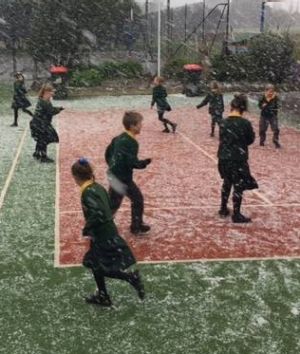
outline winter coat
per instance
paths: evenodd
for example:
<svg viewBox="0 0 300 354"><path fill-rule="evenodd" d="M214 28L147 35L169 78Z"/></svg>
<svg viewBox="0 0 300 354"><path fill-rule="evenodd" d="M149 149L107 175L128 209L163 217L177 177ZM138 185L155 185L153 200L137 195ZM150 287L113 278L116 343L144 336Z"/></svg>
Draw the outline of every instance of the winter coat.
<svg viewBox="0 0 300 354"><path fill-rule="evenodd" d="M280 108L280 101L278 96L276 95L270 100L269 101L265 95L263 95L259 100L258 105L261 110L261 117L269 119L275 117L277 117L279 108Z"/></svg>
<svg viewBox="0 0 300 354"><path fill-rule="evenodd" d="M196 106L198 109L208 104L209 104L209 114L211 114L213 116L222 116L222 115L224 111L224 104L223 95L219 93L209 92L199 105Z"/></svg>
<svg viewBox="0 0 300 354"><path fill-rule="evenodd" d="M41 99L39 99L34 113L33 118L30 122L31 134L34 140L38 141L40 140L47 144L54 142L56 143L60 141L57 133L52 124L51 125L53 116L59 113L64 108L60 107L53 107L51 102Z"/></svg>
<svg viewBox="0 0 300 354"><path fill-rule="evenodd" d="M23 109L27 108L32 105L31 104L29 100L27 99L26 95L27 91L26 89L23 81L15 81L14 84L14 90L13 101L11 107L14 109L19 109L19 108Z"/></svg>
<svg viewBox="0 0 300 354"><path fill-rule="evenodd" d="M124 239L119 236L117 228L114 222L110 206L110 202L108 194L103 186L95 182L86 187L83 191L81 197L81 204L85 220L85 224L82 232L83 236L90 236L91 238L90 248L83 258L83 265L89 268L97 269L101 269L106 272L112 270L118 270L127 268L136 262L134 256Z"/></svg>

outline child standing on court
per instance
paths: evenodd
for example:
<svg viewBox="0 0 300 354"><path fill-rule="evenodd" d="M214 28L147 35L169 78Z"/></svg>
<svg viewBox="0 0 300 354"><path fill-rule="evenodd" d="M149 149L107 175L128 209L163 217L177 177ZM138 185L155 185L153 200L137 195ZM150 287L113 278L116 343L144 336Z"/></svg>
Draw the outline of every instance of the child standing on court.
<svg viewBox="0 0 300 354"><path fill-rule="evenodd" d="M222 120L222 116L224 111L224 104L223 95L221 91L221 87L219 83L213 80L210 84L210 91L199 105L196 106L197 110L198 109L208 104L209 104L209 113L211 116L211 131L210 136L214 138L215 126L217 123L219 126Z"/></svg>
<svg viewBox="0 0 300 354"><path fill-rule="evenodd" d="M109 167L108 172L108 177L110 185L109 192L113 215L118 210L124 197L127 196L131 201L131 224L130 229L133 234L138 234L148 232L151 227L143 222L144 206L144 198L139 188L133 180L133 169L145 169L151 162L150 158L142 160L138 160L138 153L139 145L135 137L141 132L143 116L139 113L134 111L126 111L123 117L123 125L126 131L113 139L105 151L105 159Z"/></svg>
<svg viewBox="0 0 300 354"><path fill-rule="evenodd" d="M278 112L280 104L279 98L274 86L273 84L268 84L265 89L265 93L259 100L258 106L261 110L259 125L260 146L265 146L266 134L269 125L269 123L273 132L273 142L276 148L280 148L281 146L279 142L279 133L280 131L278 125Z"/></svg>
<svg viewBox="0 0 300 354"><path fill-rule="evenodd" d="M30 110L26 109L31 106L31 102L27 99L26 95L27 91L25 87L25 80L23 75L21 72L17 72L15 75L14 90L13 101L11 107L13 109L14 113L14 122L10 125L13 127L17 127L18 125L18 113L19 109L31 116L33 116L32 112Z"/></svg>
<svg viewBox="0 0 300 354"><path fill-rule="evenodd" d="M145 294L143 285L138 271L128 272L124 270L137 262L126 242L120 237L111 212L109 196L103 186L95 182L95 179L92 167L87 159L81 158L72 165L72 174L76 184L80 187L81 193L81 203L85 220L85 225L82 231L82 235L90 238L90 247L83 259L83 265L91 270L95 279L98 289L96 293L85 298L87 303L108 307L112 306L111 300L106 288L105 277L119 279L127 282L133 286L137 292L140 299L143 299Z"/></svg>
<svg viewBox="0 0 300 354"><path fill-rule="evenodd" d="M168 102L166 98L167 97L167 93L166 89L163 85L164 81L164 77L157 76L154 80L154 86L152 95L151 110L156 103L158 115L158 119L162 122L164 126L164 130L161 132L168 133L169 133L171 128L173 133L175 133L177 125L177 124L172 122L164 117L165 111L171 111L171 107ZM168 124L170 126L170 130L168 126Z"/></svg>
<svg viewBox="0 0 300 354"><path fill-rule="evenodd" d="M248 105L247 96L243 94L236 94L231 102L231 111L228 117L224 119L220 127L220 139L218 153L218 167L220 175L223 180L221 195L221 207L219 211L220 216L225 217L230 214L227 204L232 187L233 187L233 194L232 198L233 204L232 222L236 223L249 223L251 219L241 214L241 208L243 191L258 188L257 182L251 175L248 163L248 146L254 142L255 134L251 124L248 120L243 117L244 112L248 109Z"/></svg>
<svg viewBox="0 0 300 354"><path fill-rule="evenodd" d="M33 157L43 163L51 163L55 161L47 156L47 145L51 143L58 143L59 139L58 135L51 123L53 116L60 112L65 108L61 107L53 107L51 100L55 91L52 85L46 82L41 88L38 95L39 99L34 113L33 118L30 123L31 133L32 137L36 142L36 148Z"/></svg>

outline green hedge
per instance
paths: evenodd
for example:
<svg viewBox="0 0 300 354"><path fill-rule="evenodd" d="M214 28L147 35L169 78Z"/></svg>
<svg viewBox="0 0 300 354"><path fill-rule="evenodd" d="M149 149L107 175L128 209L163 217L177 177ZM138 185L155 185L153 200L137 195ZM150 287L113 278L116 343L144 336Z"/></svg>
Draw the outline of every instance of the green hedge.
<svg viewBox="0 0 300 354"><path fill-rule="evenodd" d="M122 77L127 78L132 78L139 77L143 75L143 68L141 64L137 62L133 61L128 61L124 62L105 62L101 65L88 68L86 67L79 67L74 70L71 74L71 78L70 83L71 86L80 87L84 86L87 87L100 86L104 80L114 79Z"/></svg>

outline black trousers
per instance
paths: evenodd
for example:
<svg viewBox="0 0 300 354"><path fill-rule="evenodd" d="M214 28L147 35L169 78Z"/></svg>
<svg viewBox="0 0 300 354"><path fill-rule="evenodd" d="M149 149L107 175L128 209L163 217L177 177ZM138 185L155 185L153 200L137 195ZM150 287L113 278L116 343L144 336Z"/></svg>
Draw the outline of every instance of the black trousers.
<svg viewBox="0 0 300 354"><path fill-rule="evenodd" d="M158 114L158 118L163 124L165 128L165 129L169 129L168 127L168 123L172 128L174 124L169 120L165 118L164 119L164 115L165 111L160 111L159 109Z"/></svg>
<svg viewBox="0 0 300 354"><path fill-rule="evenodd" d="M46 143L42 140L38 140L36 144L35 152L38 154L40 154L42 156L46 156L47 154L47 143Z"/></svg>
<svg viewBox="0 0 300 354"><path fill-rule="evenodd" d="M224 178L221 193L221 209L225 209L227 208L227 204L230 194L233 185L233 193L232 197L233 205L233 213L235 214L239 214L240 212L242 200L243 192L243 190L239 184L234 184L228 179Z"/></svg>
<svg viewBox="0 0 300 354"><path fill-rule="evenodd" d="M133 273L128 273L124 271L120 270L111 271L105 272L103 270L99 269L92 269L92 272L94 276L97 286L100 295L105 296L103 297L108 297L108 294L105 281L105 277L123 280L124 281L130 282L132 274Z"/></svg>
<svg viewBox="0 0 300 354"><path fill-rule="evenodd" d="M18 112L20 108L14 108L14 123L17 123L18 119ZM32 112L25 108L22 108L22 110L23 112L29 114L27 115L33 116Z"/></svg>
<svg viewBox="0 0 300 354"><path fill-rule="evenodd" d="M266 134L269 124L273 133L273 143L275 143L275 144L279 142L279 133L280 131L278 125L278 118L277 116L269 117L265 117L261 116L260 118L259 125L259 130L260 142L263 143L265 142L266 138Z"/></svg>
<svg viewBox="0 0 300 354"><path fill-rule="evenodd" d="M109 187L109 194L111 202L111 206L113 214L115 214L121 205L123 200L124 196L126 196L130 199L131 203L131 225L133 228L137 228L143 223L144 203L144 199L141 191L134 181L130 181L132 182L126 183L126 190L125 195L119 193L115 191L112 187Z"/></svg>

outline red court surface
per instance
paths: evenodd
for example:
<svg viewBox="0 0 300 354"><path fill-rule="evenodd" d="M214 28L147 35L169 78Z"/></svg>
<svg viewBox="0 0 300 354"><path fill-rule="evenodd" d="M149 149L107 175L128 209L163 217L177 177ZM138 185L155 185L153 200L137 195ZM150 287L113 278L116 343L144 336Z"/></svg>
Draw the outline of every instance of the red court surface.
<svg viewBox="0 0 300 354"><path fill-rule="evenodd" d="M193 108L181 108L171 112L168 117L178 123L178 134L164 134L153 110L141 110L144 116L143 130L138 138L140 145L140 158L152 157L153 161L147 169L135 172L135 179L144 194L145 202L145 220L152 228L149 234L142 236L131 235L129 231L130 219L130 206L126 198L115 219L120 233L129 243L139 261L152 262L228 259L255 259L300 257L300 157L300 132L289 128L281 128L281 141L283 148L275 150L271 142L271 132L268 132L268 141L266 147L259 147L257 141L250 147L250 167L260 186L258 191L245 192L242 212L252 217L253 223L245 225L232 224L229 218L221 219L217 213L219 207L221 183L216 164L216 155L219 139L209 137L210 121L206 109L200 111ZM57 207L56 266L79 265L88 244L81 236L83 220L80 204L80 193L71 176L70 167L77 158L84 156L91 160L95 168L97 180L107 187L106 166L104 159L105 148L112 138L123 131L121 121L124 110L113 109L109 111L88 112L78 112L66 111L59 120L59 166L57 178ZM257 133L257 118L248 116L252 121Z"/></svg>

